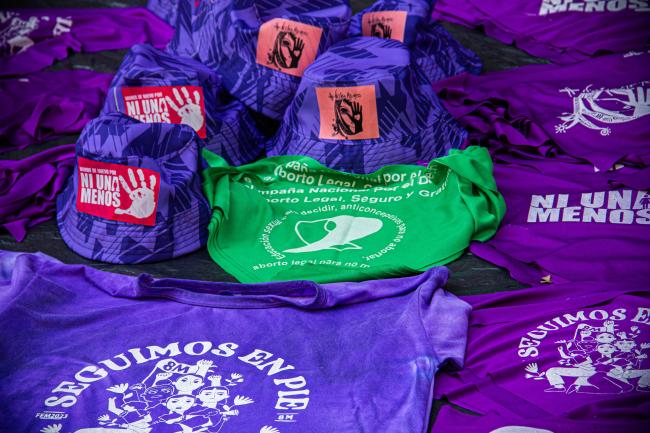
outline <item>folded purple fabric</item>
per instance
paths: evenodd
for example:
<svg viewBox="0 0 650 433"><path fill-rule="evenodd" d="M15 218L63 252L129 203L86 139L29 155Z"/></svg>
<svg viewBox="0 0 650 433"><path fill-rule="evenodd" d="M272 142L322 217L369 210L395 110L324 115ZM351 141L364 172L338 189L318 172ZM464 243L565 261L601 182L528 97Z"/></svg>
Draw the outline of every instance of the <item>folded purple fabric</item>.
<svg viewBox="0 0 650 433"><path fill-rule="evenodd" d="M68 144L52 148L18 161L10 160L0 160L0 226L6 229L19 242L25 238L27 229L53 217L55 213L56 196L62 190L66 180L72 172L74 164L74 144Z"/></svg>
<svg viewBox="0 0 650 433"><path fill-rule="evenodd" d="M464 370L439 374L435 390L435 397L445 396L453 403L476 412L500 417L474 418L483 429L445 429L444 417L436 420L434 432L553 433L591 433L648 432L650 425L650 361L647 356L650 345L650 293L647 280L636 285L621 286L618 282L606 283L585 282L535 287L516 291L461 297L472 306ZM520 430L492 430L513 425L522 426ZM549 430L524 429L525 427L544 428Z"/></svg>
<svg viewBox="0 0 650 433"><path fill-rule="evenodd" d="M20 75L40 70L59 60L66 58L70 50L77 52L93 52L105 50L130 48L135 43L149 43L158 48L164 48L173 35L173 28L143 7L136 8L44 9L21 9L0 11L0 76Z"/></svg>
<svg viewBox="0 0 650 433"><path fill-rule="evenodd" d="M535 0L531 1L491 0L437 0L432 18L452 22L472 28L482 27L488 35L508 44L512 44L536 56L546 58L556 63L566 64L578 62L594 56L644 49L650 38L650 2L646 0Z"/></svg>
<svg viewBox="0 0 650 433"><path fill-rule="evenodd" d="M179 0L148 0L147 4L147 8L170 25L175 26L177 17L177 13Z"/></svg>
<svg viewBox="0 0 650 433"><path fill-rule="evenodd" d="M22 78L0 79L0 153L23 148L31 144L54 138L61 135L79 132L89 120L97 116L105 98L108 87L113 75L84 70L61 71L41 71Z"/></svg>
<svg viewBox="0 0 650 433"><path fill-rule="evenodd" d="M582 432L597 433L619 433L623 431L627 433L647 433L649 423L623 419L607 422L600 420L575 420L564 418L545 417L541 418L522 418L490 414L483 416L477 416L461 412L448 405L444 405L437 414L431 433L572 433Z"/></svg>
<svg viewBox="0 0 650 433"><path fill-rule="evenodd" d="M506 202L507 211L497 234L489 242L472 244L470 249L473 254L508 269L514 279L529 284L544 282L558 283L570 281L615 281L622 285L637 282L650 281L650 268L647 261L650 256L650 169L621 168L617 170L596 172L591 164L569 163L551 160L525 160L508 157L508 163L499 160L494 167L494 174L498 187Z"/></svg>
<svg viewBox="0 0 650 433"><path fill-rule="evenodd" d="M490 147L493 152L521 153L529 157L534 154L544 157L565 154L588 161L601 170L607 170L617 163L649 165L650 159L650 52L631 55L618 55L606 56L569 66L543 65L527 66L511 70L476 76L466 74L435 83L434 87L448 110L470 133L470 143Z"/></svg>

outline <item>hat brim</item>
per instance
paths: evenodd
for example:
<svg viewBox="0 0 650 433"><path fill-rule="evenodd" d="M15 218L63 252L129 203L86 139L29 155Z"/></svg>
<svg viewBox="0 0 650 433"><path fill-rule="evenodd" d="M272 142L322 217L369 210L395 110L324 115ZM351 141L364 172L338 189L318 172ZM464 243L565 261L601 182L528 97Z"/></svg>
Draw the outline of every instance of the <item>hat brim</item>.
<svg viewBox="0 0 650 433"><path fill-rule="evenodd" d="M461 128L449 117L422 128L415 134L398 139L386 140L377 139L367 140L321 140L302 136L290 130L284 124L276 134L267 144L267 156L290 155L304 155L315 159L332 169L353 173L365 174L373 172L387 165L406 164L415 164L419 161L428 161L434 158L447 155L450 150L462 147L468 133Z"/></svg>
<svg viewBox="0 0 650 433"><path fill-rule="evenodd" d="M129 264L155 262L169 259L193 252L206 244L208 234L207 227L210 217L210 212L206 205L202 207L200 203L194 203L192 207L165 220L158 219L153 227L109 220L79 212L76 207L76 195L71 177L66 187L57 199L57 222L62 239L76 253L88 259L117 264Z"/></svg>

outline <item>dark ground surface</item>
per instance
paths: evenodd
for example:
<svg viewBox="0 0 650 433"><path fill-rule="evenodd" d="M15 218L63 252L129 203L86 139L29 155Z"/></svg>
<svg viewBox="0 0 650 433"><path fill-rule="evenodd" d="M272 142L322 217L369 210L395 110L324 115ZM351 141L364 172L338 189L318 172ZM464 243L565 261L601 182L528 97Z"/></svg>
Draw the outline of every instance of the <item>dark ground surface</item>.
<svg viewBox="0 0 650 433"><path fill-rule="evenodd" d="M90 261L78 256L65 245L61 238L54 219L31 229L26 239L21 243L16 243L14 239L5 232L0 232L0 249L30 252L41 251L66 263L87 265L107 271L134 275L145 273L158 277L168 277L216 281L237 281L212 261L205 249L183 257L159 263L138 265L114 265ZM449 291L462 295L512 290L524 287L509 277L505 271L470 254L466 253L459 259L448 265L451 271L451 277L447 287ZM479 55L484 64L484 72L495 71L536 63L548 63L544 60L532 57L520 50L492 39L477 31L470 30L456 25L445 23L446 27L456 39ZM127 50L118 50L87 54L73 54L67 59L52 66L51 69L89 69L105 72L115 72ZM23 8L54 7L119 7L145 5L147 0L112 1L108 0L78 1L61 0L15 1L2 1L0 8L18 7ZM57 145L75 142L77 135L72 135L51 142L32 146L23 150L0 155L1 159L18 159ZM373 2L352 0L351 4L355 13ZM435 413L442 402L435 402L433 418Z"/></svg>

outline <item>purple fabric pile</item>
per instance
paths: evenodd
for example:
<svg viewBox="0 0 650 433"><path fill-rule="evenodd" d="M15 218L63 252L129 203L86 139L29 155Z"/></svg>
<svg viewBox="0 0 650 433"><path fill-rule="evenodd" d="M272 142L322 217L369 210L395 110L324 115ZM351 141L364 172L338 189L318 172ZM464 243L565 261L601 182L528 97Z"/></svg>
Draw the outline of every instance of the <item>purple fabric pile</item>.
<svg viewBox="0 0 650 433"><path fill-rule="evenodd" d="M650 3L646 0L536 0L520 2L505 0L436 0L433 19L445 20L472 28L483 28L486 34L508 44L513 44L533 55L548 59L555 63L567 64L582 61L598 55L644 50L650 38Z"/></svg>
<svg viewBox="0 0 650 433"><path fill-rule="evenodd" d="M3 102L0 106L0 153L24 148L30 145L54 139L66 134L77 133L92 119L97 116L104 101L112 75L83 70L72 70L68 71L44 71L31 74L18 78L9 78L0 80L0 98Z"/></svg>
<svg viewBox="0 0 650 433"><path fill-rule="evenodd" d="M25 238L27 229L41 222L51 219L55 212L56 196L62 189L73 169L74 163L74 145L63 145L39 153L18 161L6 160L0 160L0 226L7 230L17 241L21 241Z"/></svg>

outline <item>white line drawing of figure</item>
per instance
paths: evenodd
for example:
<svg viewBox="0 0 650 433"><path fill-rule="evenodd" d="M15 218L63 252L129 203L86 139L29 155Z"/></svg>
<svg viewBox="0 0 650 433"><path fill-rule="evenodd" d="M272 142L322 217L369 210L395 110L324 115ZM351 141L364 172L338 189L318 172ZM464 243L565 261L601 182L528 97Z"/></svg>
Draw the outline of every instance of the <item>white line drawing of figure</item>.
<svg viewBox="0 0 650 433"><path fill-rule="evenodd" d="M38 28L40 20L35 16L30 17L26 20L21 19L16 12L4 11L0 13L0 25L9 21L9 25L0 31L0 47L2 51L6 51L8 55L14 55L23 52L34 45L34 41L28 35Z"/></svg>
<svg viewBox="0 0 650 433"><path fill-rule="evenodd" d="M168 411L167 413L160 416L153 423L154 425L160 423L179 425L183 431L191 432L192 428L183 424L186 418L186 412L194 406L196 399L193 395L187 394L177 394L168 398L165 402L165 407Z"/></svg>
<svg viewBox="0 0 650 433"><path fill-rule="evenodd" d="M199 403L187 415L187 425L193 427L195 431L204 431L208 433L219 433L230 417L239 415L239 410L235 407L250 404L254 402L251 398L243 396L236 396L232 404L227 403L231 393L229 389L243 382L243 376L237 373L232 373L229 379L226 379L227 385L222 385L222 376L218 375L212 375L208 377L211 385L200 389L196 396Z"/></svg>
<svg viewBox="0 0 650 433"><path fill-rule="evenodd" d="M146 415L141 418L134 417L134 412L126 412L116 406L116 397L110 397L108 403L108 411L118 417L113 419L108 415L103 415L98 418L99 423L107 427L93 427L76 430L75 433L150 433L152 430L152 420L150 415Z"/></svg>
<svg viewBox="0 0 650 433"><path fill-rule="evenodd" d="M595 327L585 324L579 324L576 328L573 339L568 341L562 340L555 343L565 344L557 349L562 359L560 363L566 367L552 367L544 373L551 387L546 389L546 392L575 392L582 386L590 386L588 379L597 373L593 361L592 356L598 344L610 344L614 339L614 321L605 321L602 327ZM574 382L567 388L565 382L564 378L575 378ZM593 332L599 332L594 339Z"/></svg>
<svg viewBox="0 0 650 433"><path fill-rule="evenodd" d="M119 175L119 180L124 190L129 196L132 202L128 209L115 208L115 214L126 214L138 219L143 219L152 215L156 208L154 188L157 182L156 177L152 174L149 178L149 187L146 183L143 171L139 168L137 171L140 182L139 188L134 175L133 170L129 167L128 173L132 188L128 185L123 176Z"/></svg>
<svg viewBox="0 0 650 433"><path fill-rule="evenodd" d="M598 130L603 137L611 134L611 129L608 125L629 122L650 114L650 90L647 86L648 82L641 82L627 86L609 89L602 88L598 89L592 89L592 85L588 85L585 89L576 95L577 89L564 88L559 91L566 93L573 98L573 113L564 113L558 118L564 122L555 126L555 133L563 133L579 124L591 129ZM604 102L608 104L610 108L603 107Z"/></svg>
<svg viewBox="0 0 650 433"><path fill-rule="evenodd" d="M194 101L190 96L188 89L185 87L181 87L181 91L185 99L180 94L175 86L172 90L176 99L176 103L168 96L164 97L167 103L181 118L181 123L189 126L197 132L202 128L205 121L200 104L201 102L201 95L197 90L193 91Z"/></svg>
<svg viewBox="0 0 650 433"><path fill-rule="evenodd" d="M285 253L299 253L314 252L324 250L334 250L338 251L351 250L359 250L363 248L353 242L371 235L375 233L381 229L383 225L382 221L376 218L360 217L356 217L348 215L341 215L333 217L321 219L313 221L298 221L293 229L305 246L301 247L284 250ZM314 233L307 234L309 229L313 229ZM310 237L318 237L312 242Z"/></svg>
<svg viewBox="0 0 650 433"><path fill-rule="evenodd" d="M620 338L613 343L617 350L616 356L619 361L615 367L607 375L625 383L630 384L629 380L637 378L636 390L643 392L650 392L650 369L641 369L643 362L648 357L646 353L642 353L645 349L650 348L650 343L641 343L636 350L637 344L634 340L639 334L638 327L635 326L630 329L630 333L622 332L616 335Z"/></svg>

